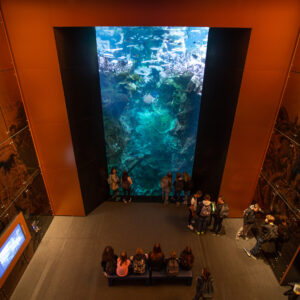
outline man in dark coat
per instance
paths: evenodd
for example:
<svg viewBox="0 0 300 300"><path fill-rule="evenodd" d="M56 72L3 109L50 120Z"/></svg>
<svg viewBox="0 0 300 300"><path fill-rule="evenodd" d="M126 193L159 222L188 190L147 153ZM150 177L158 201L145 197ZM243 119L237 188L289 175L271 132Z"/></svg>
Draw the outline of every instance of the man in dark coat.
<svg viewBox="0 0 300 300"><path fill-rule="evenodd" d="M257 241L255 245L250 251L246 249L243 249L246 251L247 255L255 259L259 253L261 249L262 244L263 244L269 241L273 240L275 241L278 237L278 229L277 225L274 224L275 218L271 215L267 215L265 220L265 224L261 226L261 232L257 239Z"/></svg>
<svg viewBox="0 0 300 300"><path fill-rule="evenodd" d="M216 207L214 218L214 223L213 230L212 230L215 234L219 234L221 230L223 221L223 219L227 217L229 213L229 208L227 203L225 203L222 196L219 196Z"/></svg>
<svg viewBox="0 0 300 300"><path fill-rule="evenodd" d="M243 227L240 228L236 235L236 238L238 241L241 236L247 240L248 240L248 232L251 230L255 223L255 217L256 213L260 210L260 208L258 204L252 204L254 205L250 205L244 212L243 221Z"/></svg>

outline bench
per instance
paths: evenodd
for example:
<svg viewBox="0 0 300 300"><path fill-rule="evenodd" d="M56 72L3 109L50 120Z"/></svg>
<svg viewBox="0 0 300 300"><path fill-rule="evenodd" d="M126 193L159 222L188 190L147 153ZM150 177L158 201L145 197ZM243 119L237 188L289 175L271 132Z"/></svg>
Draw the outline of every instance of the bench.
<svg viewBox="0 0 300 300"><path fill-rule="evenodd" d="M192 270L183 270L181 268L177 276L172 277L168 276L165 270L161 271L152 271L151 274L151 283L154 284L159 281L170 282L185 282L187 286L188 284L189 286L192 284L193 278Z"/></svg>
<svg viewBox="0 0 300 300"><path fill-rule="evenodd" d="M108 283L109 286L111 286L116 282L144 282L145 285L149 285L150 283L150 273L148 270L143 274L130 274L124 277L120 277L116 275L107 275Z"/></svg>

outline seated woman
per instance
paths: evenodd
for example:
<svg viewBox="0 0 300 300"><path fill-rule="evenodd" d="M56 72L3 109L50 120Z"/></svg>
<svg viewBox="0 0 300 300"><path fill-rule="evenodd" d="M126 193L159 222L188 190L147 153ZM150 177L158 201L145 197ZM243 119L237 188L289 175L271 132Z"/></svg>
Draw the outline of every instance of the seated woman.
<svg viewBox="0 0 300 300"><path fill-rule="evenodd" d="M156 243L153 248L152 252L150 252L149 259L149 264L151 268L152 271L161 271L164 266L164 255L161 249L161 247L159 243Z"/></svg>
<svg viewBox="0 0 300 300"><path fill-rule="evenodd" d="M179 271L179 264L176 253L175 251L172 251L169 259L167 259L166 267L166 271L167 275L173 277L178 275Z"/></svg>
<svg viewBox="0 0 300 300"><path fill-rule="evenodd" d="M131 263L131 262L127 257L127 253L124 251L123 250L120 256L117 260L117 265L116 274L120 277L124 277L128 275L128 270Z"/></svg>
<svg viewBox="0 0 300 300"><path fill-rule="evenodd" d="M114 254L114 251L112 247L111 246L107 246L104 250L102 256L101 265L103 269L105 275L111 275L115 274L116 270L117 262L117 255Z"/></svg>
<svg viewBox="0 0 300 300"><path fill-rule="evenodd" d="M191 270L193 265L194 259L194 254L193 256L191 248L187 246L181 253L180 255L179 262L181 269L186 270Z"/></svg>
<svg viewBox="0 0 300 300"><path fill-rule="evenodd" d="M144 254L144 252L142 248L138 248L136 251L136 253L132 259L133 267L133 273L136 274L143 274L147 271L146 270L148 255L146 254Z"/></svg>

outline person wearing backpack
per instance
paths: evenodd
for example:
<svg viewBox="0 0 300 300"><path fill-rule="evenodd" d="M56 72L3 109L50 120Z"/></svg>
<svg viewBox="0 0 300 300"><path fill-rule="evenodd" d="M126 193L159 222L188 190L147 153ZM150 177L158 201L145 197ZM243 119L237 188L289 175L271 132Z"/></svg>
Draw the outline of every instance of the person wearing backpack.
<svg viewBox="0 0 300 300"><path fill-rule="evenodd" d="M119 190L119 186L120 182L119 177L118 177L116 168L113 167L107 181L110 186L110 188L112 192L112 200L114 200L118 201Z"/></svg>
<svg viewBox="0 0 300 300"><path fill-rule="evenodd" d="M191 248L187 246L181 253L179 259L180 268L184 270L191 270L193 265L194 260L194 256Z"/></svg>
<svg viewBox="0 0 300 300"><path fill-rule="evenodd" d="M225 203L222 196L219 196L217 202L214 218L214 222L213 229L214 234L218 235L220 233L222 226L222 225L224 218L228 217L229 212L229 208L227 203Z"/></svg>
<svg viewBox="0 0 300 300"><path fill-rule="evenodd" d="M174 198L176 202L176 206L179 206L181 201L181 194L184 188L184 182L183 178L182 178L180 173L178 172L176 176L176 178L174 182L174 188L175 192L174 194Z"/></svg>
<svg viewBox="0 0 300 300"><path fill-rule="evenodd" d="M111 246L107 246L104 250L102 256L101 265L103 269L105 277L106 276L115 274L117 265L117 255L114 254L114 251L112 247Z"/></svg>
<svg viewBox="0 0 300 300"><path fill-rule="evenodd" d="M196 294L193 300L198 300L201 298L204 300L208 299L212 299L214 295L214 290L213 279L208 269L206 268L202 268L201 273L201 274L197 279Z"/></svg>
<svg viewBox="0 0 300 300"><path fill-rule="evenodd" d="M131 198L130 196L131 190L132 180L129 176L127 171L124 171L121 178L121 184L123 191L123 201L124 203L131 202Z"/></svg>
<svg viewBox="0 0 300 300"><path fill-rule="evenodd" d="M242 237L247 240L248 240L248 234L249 232L255 224L255 219L256 214L260 211L260 208L258 204L252 204L254 205L250 205L244 212L243 217L243 225L238 231L236 235L236 240L239 240L240 237Z"/></svg>
<svg viewBox="0 0 300 300"><path fill-rule="evenodd" d="M183 172L184 186L183 191L184 189L184 200L183 204L187 205L189 204L190 196L192 188L192 179L190 175L186 172Z"/></svg>
<svg viewBox="0 0 300 300"><path fill-rule="evenodd" d="M127 254L126 251L122 251L120 256L117 260L117 265L116 274L120 277L124 277L128 275L129 268L131 264L131 261L127 258Z"/></svg>
<svg viewBox="0 0 300 300"><path fill-rule="evenodd" d="M211 203L210 199L212 198L208 194L204 196L204 199L197 207L198 224L197 233L198 235L203 234L205 234L207 226L207 223L209 219L211 212Z"/></svg>
<svg viewBox="0 0 300 300"><path fill-rule="evenodd" d="M173 277L177 276L179 272L179 264L176 253L175 251L172 251L169 259L167 259L166 264L166 272L168 276Z"/></svg>
<svg viewBox="0 0 300 300"><path fill-rule="evenodd" d="M143 249L139 248L136 251L136 253L132 259L133 271L134 274L144 274L146 271L147 267L147 263L148 255L146 254L144 254Z"/></svg>

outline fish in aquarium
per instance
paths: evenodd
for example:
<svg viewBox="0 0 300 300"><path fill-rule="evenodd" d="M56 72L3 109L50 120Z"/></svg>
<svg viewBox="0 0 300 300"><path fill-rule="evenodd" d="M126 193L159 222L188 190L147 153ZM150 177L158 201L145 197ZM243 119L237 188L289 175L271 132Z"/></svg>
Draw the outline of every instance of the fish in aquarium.
<svg viewBox="0 0 300 300"><path fill-rule="evenodd" d="M126 169L133 180L132 195L155 196L161 195L160 179L169 172L175 173L184 172L192 173L201 101L209 28L205 27L96 27L96 36L105 138L108 169L116 167L120 175Z"/></svg>

